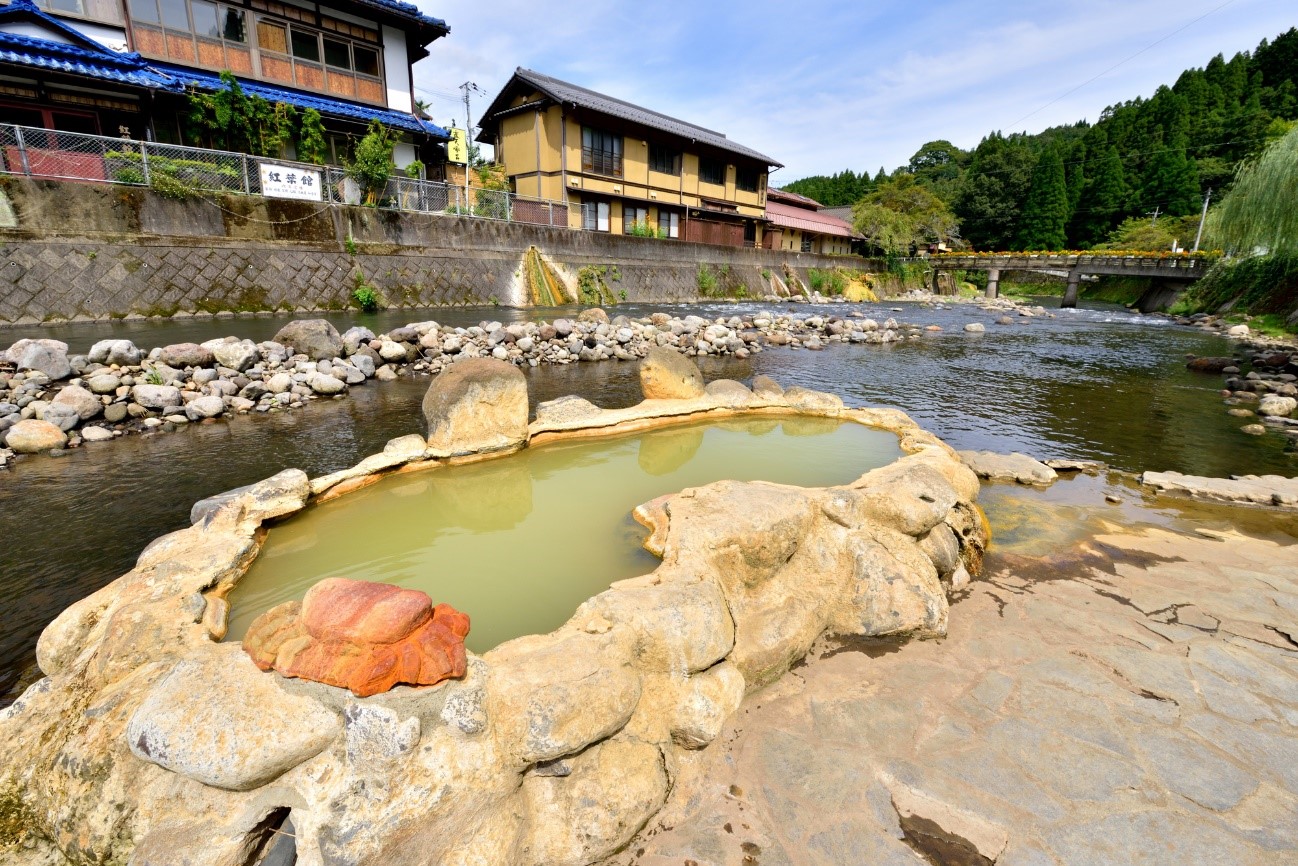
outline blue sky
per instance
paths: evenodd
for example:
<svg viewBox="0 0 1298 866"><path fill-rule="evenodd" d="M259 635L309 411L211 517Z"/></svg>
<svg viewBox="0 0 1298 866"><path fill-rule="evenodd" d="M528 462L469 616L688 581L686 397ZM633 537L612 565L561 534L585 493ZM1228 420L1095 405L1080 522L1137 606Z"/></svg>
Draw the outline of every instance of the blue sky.
<svg viewBox="0 0 1298 866"><path fill-rule="evenodd" d="M1296 0L1086 0L986 3L958 0L859 3L677 0L632 3L589 0L580 5L514 0L416 0L424 11L446 20L453 30L416 69L417 96L427 99L438 122L465 124L457 85L470 79L493 97L517 66L524 66L715 129L786 164L772 179L774 186L811 174L901 166L923 142L944 137L968 149L991 129L1032 131L1085 118L1094 121L1106 106L1172 83L1182 69L1205 64L1216 52L1231 56L1298 24ZM474 122L490 97L474 96Z"/></svg>

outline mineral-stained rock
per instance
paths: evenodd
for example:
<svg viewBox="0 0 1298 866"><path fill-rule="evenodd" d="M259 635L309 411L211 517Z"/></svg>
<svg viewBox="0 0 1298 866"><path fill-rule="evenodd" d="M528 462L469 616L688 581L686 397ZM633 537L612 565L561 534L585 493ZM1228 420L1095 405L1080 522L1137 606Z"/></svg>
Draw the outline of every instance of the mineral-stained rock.
<svg viewBox="0 0 1298 866"><path fill-rule="evenodd" d="M35 453L64 447L67 442L67 436L60 427L50 422L33 419L23 419L8 430L4 435L6 446L18 453Z"/></svg>
<svg viewBox="0 0 1298 866"><path fill-rule="evenodd" d="M960 451L959 455L961 460L975 472L979 477L995 481L1014 481L1025 484L1048 485L1057 480L1057 473L1051 468L1029 456L1018 452L1003 454L987 451Z"/></svg>
<svg viewBox="0 0 1298 866"><path fill-rule="evenodd" d="M527 437L528 401L526 380L521 371L507 362L489 358L479 358L457 362L433 378L423 402L423 409L428 431L427 439L430 452L436 456L443 456L510 449L523 443Z"/></svg>
<svg viewBox="0 0 1298 866"><path fill-rule="evenodd" d="M703 748L717 738L727 717L739 707L745 692L744 677L735 666L726 661L690 677L681 687L680 699L671 723L672 740L689 749Z"/></svg>
<svg viewBox="0 0 1298 866"><path fill-rule="evenodd" d="M290 347L296 352L307 355L313 360L331 359L343 355L343 340L332 324L322 319L289 321L274 337L273 341Z"/></svg>
<svg viewBox="0 0 1298 866"><path fill-rule="evenodd" d="M311 698L290 694L275 679L259 674L232 645L221 645L180 663L152 689L129 721L126 736L132 752L138 757L210 786L239 791L252 790L320 752L343 729L338 714Z"/></svg>
<svg viewBox="0 0 1298 866"><path fill-rule="evenodd" d="M469 630L469 617L442 603L434 607L426 594L390 585L330 577L310 588L302 602L286 602L266 612L252 623L242 643L258 668L349 689L361 698L387 691L399 684L432 685L445 679L463 677L467 666L463 641Z"/></svg>
<svg viewBox="0 0 1298 866"><path fill-rule="evenodd" d="M703 377L697 366L687 358L674 350L666 347L655 347L650 349L640 366L640 378L643 396L647 399L693 399L702 396L705 392Z"/></svg>
<svg viewBox="0 0 1298 866"><path fill-rule="evenodd" d="M833 414L843 409L844 405L842 399L836 395L816 391L795 386L785 389L783 396L791 407L805 411L823 412Z"/></svg>
<svg viewBox="0 0 1298 866"><path fill-rule="evenodd" d="M754 397L753 392L741 383L733 380L719 379L709 383L705 388L706 394L714 399L717 403L728 408L742 408L751 403Z"/></svg>
<svg viewBox="0 0 1298 866"><path fill-rule="evenodd" d="M754 394L761 398L768 399L781 397L784 393L784 389L775 380L768 376L764 375L755 376L752 383L752 390Z"/></svg>

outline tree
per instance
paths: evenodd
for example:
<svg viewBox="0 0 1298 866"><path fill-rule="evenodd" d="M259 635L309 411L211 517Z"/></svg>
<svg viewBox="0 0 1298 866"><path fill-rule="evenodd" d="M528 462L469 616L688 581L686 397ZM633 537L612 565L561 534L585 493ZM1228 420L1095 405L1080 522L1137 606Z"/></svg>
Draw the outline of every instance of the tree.
<svg viewBox="0 0 1298 866"><path fill-rule="evenodd" d="M393 160L395 139L391 131L377 120L371 120L365 136L356 145L352 160L346 165L347 174L359 184L365 196L365 205L377 206L386 189L388 181L395 167Z"/></svg>
<svg viewBox="0 0 1298 866"><path fill-rule="evenodd" d="M1019 250L1057 250L1066 247L1066 227L1070 215L1064 167L1057 148L1052 146L1042 152L1033 173L1017 241Z"/></svg>
<svg viewBox="0 0 1298 866"><path fill-rule="evenodd" d="M1023 136L1012 136L1007 139L997 131L984 139L973 153L962 189L953 208L965 239L976 249L994 251L1010 249L1017 236L1021 212L1028 190L1036 158Z"/></svg>
<svg viewBox="0 0 1298 866"><path fill-rule="evenodd" d="M958 223L944 202L928 189L917 182L914 175L902 173L878 187L854 207L854 225L872 246L888 254L905 254L912 245L951 241L958 236Z"/></svg>
<svg viewBox="0 0 1298 866"><path fill-rule="evenodd" d="M1290 255L1298 253L1298 168L1298 129L1294 129L1265 150L1259 158L1242 166L1233 187L1215 210L1210 236L1223 248L1247 255L1256 251Z"/></svg>
<svg viewBox="0 0 1298 866"><path fill-rule="evenodd" d="M906 171L915 176L917 182L931 190L949 206L953 203L959 192L968 155L950 142L945 140L927 142L910 159Z"/></svg>
<svg viewBox="0 0 1298 866"><path fill-rule="evenodd" d="M1198 172L1194 161L1187 158L1183 138L1155 151L1147 166L1142 195L1142 206L1147 210L1158 209L1170 215L1183 215L1197 212L1201 204Z"/></svg>
<svg viewBox="0 0 1298 866"><path fill-rule="evenodd" d="M1072 239L1077 246L1084 249L1102 241L1115 226L1124 210L1128 193L1122 162L1115 147L1110 146L1091 168L1091 176L1087 182L1073 219Z"/></svg>

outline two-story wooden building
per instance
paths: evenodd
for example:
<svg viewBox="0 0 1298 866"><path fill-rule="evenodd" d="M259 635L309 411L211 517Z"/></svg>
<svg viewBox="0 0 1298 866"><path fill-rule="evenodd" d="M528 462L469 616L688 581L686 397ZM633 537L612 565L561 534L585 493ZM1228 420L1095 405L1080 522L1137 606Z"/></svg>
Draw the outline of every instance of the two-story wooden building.
<svg viewBox="0 0 1298 866"><path fill-rule="evenodd" d="M845 219L827 209L814 199L780 189L771 189L768 195L767 216L770 221L762 244L765 248L831 255L846 255L854 252L854 243L860 241L860 236Z"/></svg>
<svg viewBox="0 0 1298 866"><path fill-rule="evenodd" d="M412 64L428 55L428 45L450 31L445 23L400 0L331 0L327 3L290 0L11 0L0 7L0 122L59 131L130 137L172 143L181 141L180 119L188 110L186 93L221 90L220 71L233 72L245 92L298 108L319 110L328 136L332 162L342 158L348 138L361 134L372 118L402 134L395 156L399 167L413 161L427 145L448 140L447 130L420 117L415 111Z"/></svg>
<svg viewBox="0 0 1298 866"><path fill-rule="evenodd" d="M483 114L478 142L494 145L497 161L503 163L513 191L523 196L568 203L570 228L626 234L653 228L660 236L714 244L760 246L764 227L768 171L781 163L720 133L520 67Z"/></svg>

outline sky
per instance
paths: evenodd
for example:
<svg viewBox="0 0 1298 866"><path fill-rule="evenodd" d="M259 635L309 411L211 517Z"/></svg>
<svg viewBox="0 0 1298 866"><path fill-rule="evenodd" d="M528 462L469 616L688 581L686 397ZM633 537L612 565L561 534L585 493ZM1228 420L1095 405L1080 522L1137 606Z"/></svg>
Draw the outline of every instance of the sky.
<svg viewBox="0 0 1298 866"><path fill-rule="evenodd" d="M452 33L430 46L431 56L415 66L416 97L427 100L437 123L466 125L460 84L470 80L483 91L470 97L473 122L519 65L713 129L785 163L771 181L776 186L810 175L900 167L925 142L943 138L969 150L990 130L1035 132L1050 126L1097 119L1106 106L1151 93L1161 84L1172 84L1183 69L1202 66L1218 52L1228 57L1298 25L1296 0L1081 0L981 2L962 0L846 2L752 0L748 2L659 0L653 3L588 0L579 5L516 0L416 0L423 12L447 21Z"/></svg>

